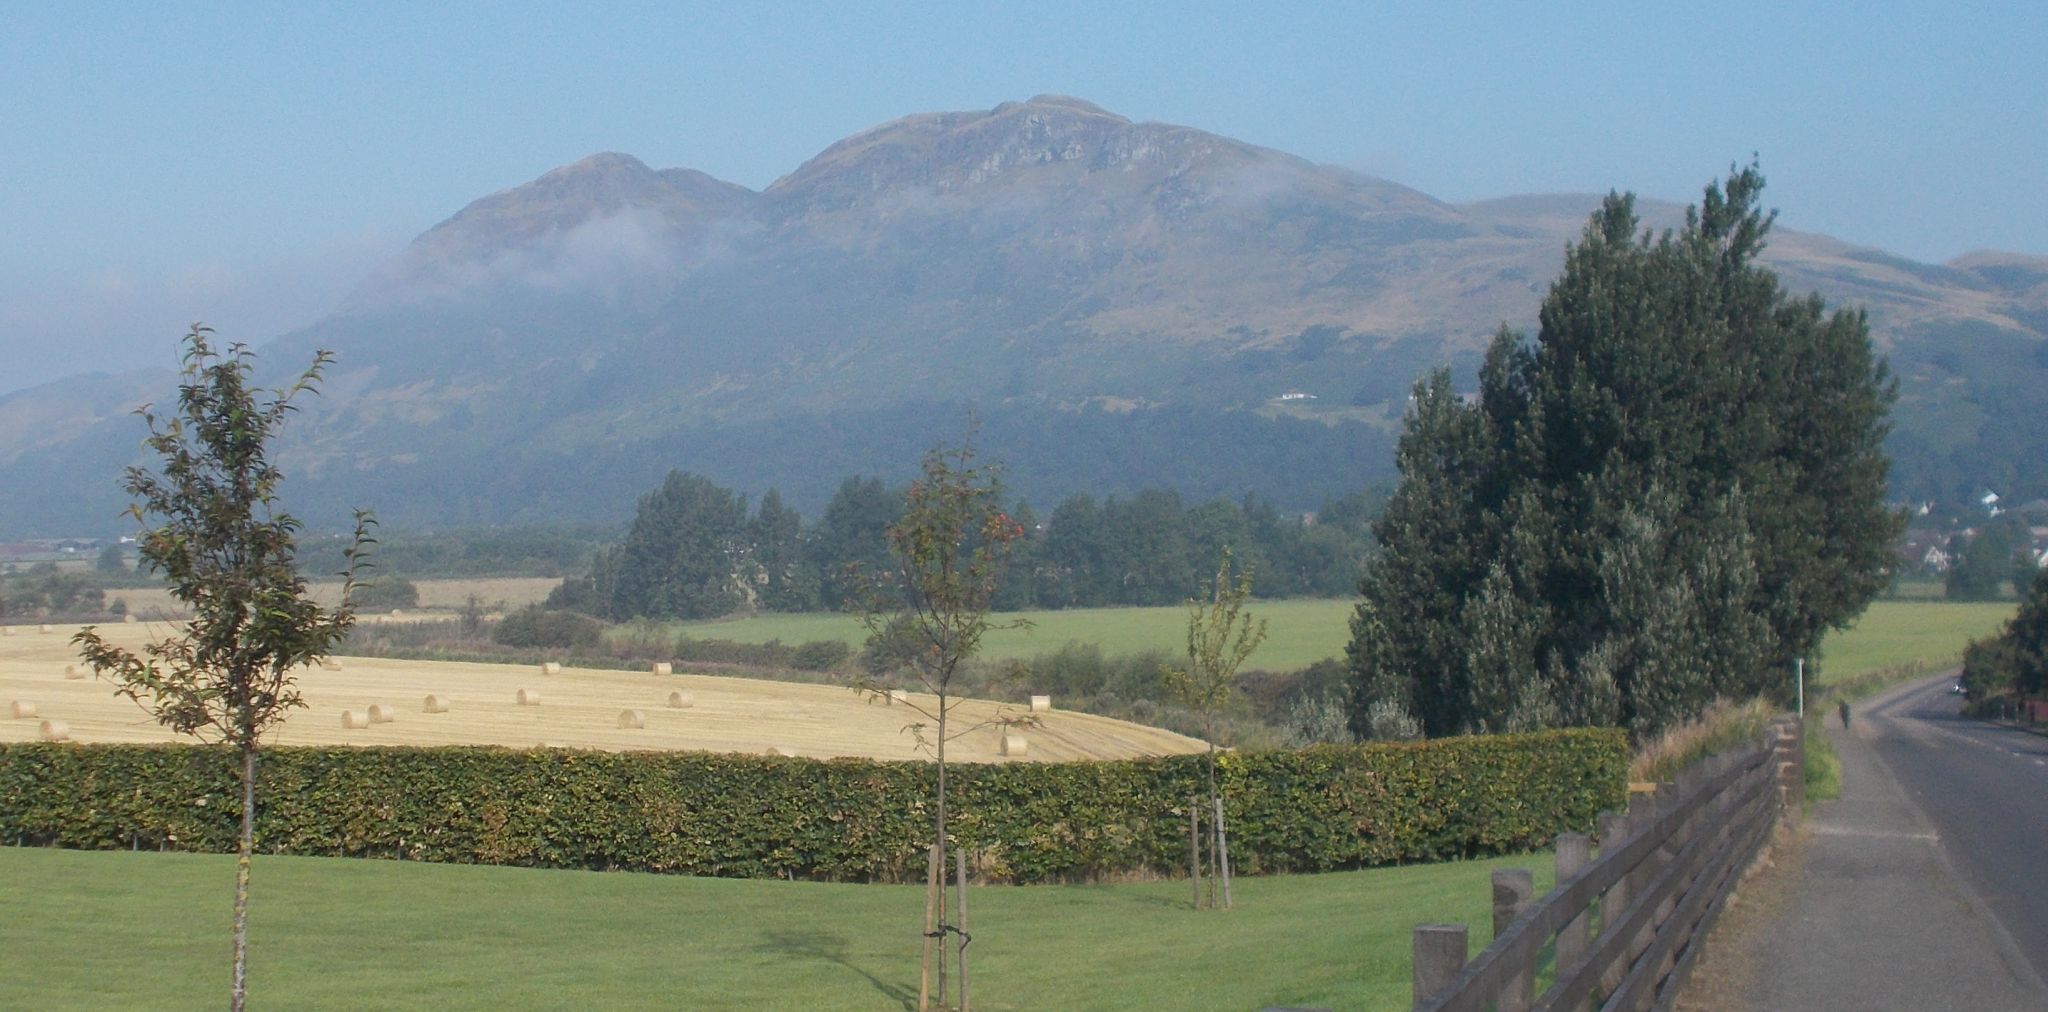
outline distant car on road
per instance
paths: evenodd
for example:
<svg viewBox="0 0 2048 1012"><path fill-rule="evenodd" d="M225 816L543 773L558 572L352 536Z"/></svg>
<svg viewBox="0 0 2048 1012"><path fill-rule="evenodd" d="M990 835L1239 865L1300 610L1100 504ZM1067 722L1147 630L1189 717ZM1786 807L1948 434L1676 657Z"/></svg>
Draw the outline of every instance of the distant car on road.
<svg viewBox="0 0 2048 1012"><path fill-rule="evenodd" d="M1950 690L1951 694L1966 694L1967 690L1962 682L1955 682Z"/></svg>

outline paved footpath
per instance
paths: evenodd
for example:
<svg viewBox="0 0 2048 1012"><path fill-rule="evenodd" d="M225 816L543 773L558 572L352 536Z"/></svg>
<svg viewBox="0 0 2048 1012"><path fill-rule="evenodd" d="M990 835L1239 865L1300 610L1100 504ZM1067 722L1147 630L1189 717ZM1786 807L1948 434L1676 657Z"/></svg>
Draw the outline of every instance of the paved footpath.
<svg viewBox="0 0 2048 1012"><path fill-rule="evenodd" d="M1767 1010L2048 1010L2048 989L1946 857L1937 834L1864 737L1881 731L1860 718L1846 734L1831 713L1825 728L1843 764L1843 797L1814 807L1792 846L1748 885L1709 945L1694 986L1679 1005L1686 1009ZM1867 712L1918 685L1909 685L1858 707Z"/></svg>

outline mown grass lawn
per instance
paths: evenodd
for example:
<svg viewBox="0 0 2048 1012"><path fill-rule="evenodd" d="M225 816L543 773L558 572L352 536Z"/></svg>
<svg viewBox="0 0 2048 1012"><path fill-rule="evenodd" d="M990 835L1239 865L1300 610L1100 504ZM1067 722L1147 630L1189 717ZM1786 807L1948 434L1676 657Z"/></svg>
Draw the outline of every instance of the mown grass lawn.
<svg viewBox="0 0 2048 1012"><path fill-rule="evenodd" d="M254 864L250 924L250 989L253 1007L312 1009L408 1008L898 1009L915 999L923 898L921 887L824 884L266 856ZM1187 882L979 888L970 893L973 998L981 1009L1250 1009L1278 1005L1397 1010L1409 1006L1409 933L1417 922L1462 920L1471 925L1474 953L1490 940L1488 876L1494 867L1530 867L1547 891L1551 858L1545 855L1316 875L1238 879L1233 911L1191 911ZM226 996L233 858L219 855L103 853L0 847L0 877L9 883L7 912L0 923L0 1005L36 1009L219 1008Z"/></svg>

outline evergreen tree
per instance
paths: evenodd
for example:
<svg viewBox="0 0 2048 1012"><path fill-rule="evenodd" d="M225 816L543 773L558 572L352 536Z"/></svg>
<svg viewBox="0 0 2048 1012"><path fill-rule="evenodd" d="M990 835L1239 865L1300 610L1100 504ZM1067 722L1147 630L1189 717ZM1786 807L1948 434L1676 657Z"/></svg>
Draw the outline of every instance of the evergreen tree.
<svg viewBox="0 0 2048 1012"><path fill-rule="evenodd" d="M747 506L743 497L694 474L672 470L660 488L643 496L624 541L600 557L596 583L608 617L619 619L642 617L699 619L727 615L747 602L748 580Z"/></svg>
<svg viewBox="0 0 2048 1012"><path fill-rule="evenodd" d="M1561 723L1619 723L1642 735L1690 714L1716 695L1784 694L1779 671L1813 650L1825 629L1849 621L1881 588L1901 519L1883 507L1887 463L1880 449L1894 387L1886 367L1874 359L1861 312L1825 314L1818 298L1790 299L1757 260L1772 220L1755 206L1763 180L1753 165L1711 188L1677 234L1639 235L1631 197L1610 196L1594 215L1543 303L1533 345L1503 329L1482 366L1478 403L1464 404L1442 373L1418 387L1397 458L1402 479L1376 529L1383 551L1367 564L1351 647L1353 730L1366 735L1374 702L1403 705L1431 735Z"/></svg>
<svg viewBox="0 0 2048 1012"><path fill-rule="evenodd" d="M784 506L778 490L771 488L763 495L749 529L752 559L757 570L758 598L761 606L770 611L795 612L814 610L819 606L819 582L817 570L804 553L801 517L795 510Z"/></svg>
<svg viewBox="0 0 2048 1012"><path fill-rule="evenodd" d="M1058 608L1108 602L1115 583L1106 577L1108 538L1101 508L1092 497L1082 493L1062 502L1049 517L1042 554L1046 579L1041 583L1040 602Z"/></svg>
<svg viewBox="0 0 2048 1012"><path fill-rule="evenodd" d="M1169 489L1148 489L1141 491L1119 509L1107 510L1111 542L1119 558L1115 568L1121 584L1116 603L1139 605L1161 605L1183 601L1197 582L1191 557L1185 513L1178 493Z"/></svg>
<svg viewBox="0 0 2048 1012"><path fill-rule="evenodd" d="M874 573L891 565L886 530L901 516L904 496L899 492L891 492L880 479L852 477L845 479L828 504L811 541L813 559L820 578L820 604L829 609L840 608L855 598L862 589L860 573Z"/></svg>

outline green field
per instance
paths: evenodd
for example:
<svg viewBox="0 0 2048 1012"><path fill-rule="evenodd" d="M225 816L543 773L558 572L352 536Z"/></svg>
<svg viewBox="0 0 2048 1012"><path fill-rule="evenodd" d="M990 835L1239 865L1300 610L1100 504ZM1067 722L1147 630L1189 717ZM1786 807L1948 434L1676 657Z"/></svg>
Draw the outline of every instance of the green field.
<svg viewBox="0 0 2048 1012"><path fill-rule="evenodd" d="M920 887L824 884L266 856L254 863L250 925L251 1006L303 1009L422 1008L898 1009L915 1000L923 895ZM1187 883L978 888L970 894L973 1001L981 1009L1250 1009L1278 1005L1390 1010L1409 1007L1409 934L1415 923L1461 919L1472 926L1474 952L1489 941L1489 872L1504 865L1536 869L1538 894L1550 887L1547 854L1517 858L1238 881L1233 911L1191 911ZM76 851L0 847L0 877L12 884L0 931L0 992L12 1007L46 1009L215 1009L225 1001L233 860L230 856Z"/></svg>
<svg viewBox="0 0 2048 1012"><path fill-rule="evenodd" d="M1957 659L1969 640L1991 634L2014 613L2016 603L1960 603L1913 601L1879 601L1850 629L1830 636L1823 644L1824 657L1812 672L1824 683L1878 668L1918 662L1944 663ZM1021 613L1033 626L990 633L983 654L995 658L1018 658L1055 650L1069 641L1097 644L1109 656L1157 649L1177 654L1184 650L1186 612L1178 607L1083 609ZM1254 601L1251 612L1269 621L1269 638L1249 660L1248 667L1291 671L1328 657L1341 657L1348 639L1353 600ZM767 616L681 625L689 636L757 643L775 639L788 643L839 638L857 647L865 636L857 620L845 615L822 613Z"/></svg>
<svg viewBox="0 0 2048 1012"><path fill-rule="evenodd" d="M982 656L1001 659L1018 658L1054 651L1069 641L1097 644L1109 656L1155 650L1178 654L1185 651L1186 610L1178 606L1035 611L997 616L998 620L1026 619L1031 627L990 632L985 642ZM1343 656L1354 601L1305 599L1255 602L1248 610L1269 622L1268 638L1248 662L1248 668L1295 670L1322 659ZM785 643L838 639L858 647L866 636L857 619L841 613L757 616L753 618L682 624L677 628L691 636L754 643L779 640Z"/></svg>
<svg viewBox="0 0 2048 1012"><path fill-rule="evenodd" d="M1925 670L1957 663L1969 641L1994 634L2016 612L2017 602L1975 603L1878 601L1850 628L1830 636L1823 642L1823 655L1811 674L1822 685L1883 668L1910 667Z"/></svg>

